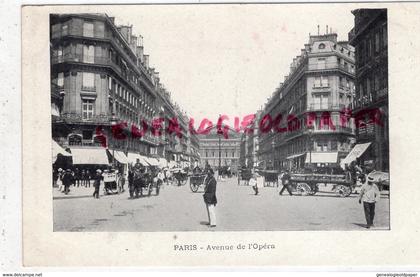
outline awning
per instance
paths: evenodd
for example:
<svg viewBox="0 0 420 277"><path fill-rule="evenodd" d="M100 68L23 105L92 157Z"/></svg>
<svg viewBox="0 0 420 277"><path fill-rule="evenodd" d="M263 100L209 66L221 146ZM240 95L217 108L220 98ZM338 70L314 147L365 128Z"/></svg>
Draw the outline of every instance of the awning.
<svg viewBox="0 0 420 277"><path fill-rule="evenodd" d="M360 157L367 149L371 144L371 142L368 143L358 144L357 143L354 147L346 157L340 163L340 165L343 169L345 166L345 164L349 164L353 161Z"/></svg>
<svg viewBox="0 0 420 277"><path fill-rule="evenodd" d="M129 163L129 159L128 158L125 154L124 152L116 150L113 151L111 150L108 151L111 153L111 156L113 152L114 154L114 158L120 163L125 164Z"/></svg>
<svg viewBox="0 0 420 277"><path fill-rule="evenodd" d="M69 156L73 156L68 152L64 150L56 141L52 140L52 163L55 163L58 155Z"/></svg>
<svg viewBox="0 0 420 277"><path fill-rule="evenodd" d="M145 157L146 161L150 164L148 165L154 166L158 166L159 164L158 160L152 157Z"/></svg>
<svg viewBox="0 0 420 277"><path fill-rule="evenodd" d="M109 163L107 154L105 148L71 148L71 149L73 164L87 164L108 165Z"/></svg>
<svg viewBox="0 0 420 277"><path fill-rule="evenodd" d="M176 162L171 160L168 165L170 167L168 168L173 168L177 167L177 163Z"/></svg>
<svg viewBox="0 0 420 277"><path fill-rule="evenodd" d="M315 163L337 163L338 153L339 152L313 152L311 153L307 153L305 163Z"/></svg>
<svg viewBox="0 0 420 277"><path fill-rule="evenodd" d="M144 166L148 166L149 165L144 158L146 157L142 156L139 154L129 152L127 156L128 162L134 164L137 162L137 158L138 159L140 163Z"/></svg>
<svg viewBox="0 0 420 277"><path fill-rule="evenodd" d="M299 154L295 154L287 157L286 159L293 159L299 157L300 157L306 154L307 153L301 153Z"/></svg>
<svg viewBox="0 0 420 277"><path fill-rule="evenodd" d="M166 159L164 158L160 158L158 159L159 161L159 165L157 165L161 168L168 167L168 163Z"/></svg>

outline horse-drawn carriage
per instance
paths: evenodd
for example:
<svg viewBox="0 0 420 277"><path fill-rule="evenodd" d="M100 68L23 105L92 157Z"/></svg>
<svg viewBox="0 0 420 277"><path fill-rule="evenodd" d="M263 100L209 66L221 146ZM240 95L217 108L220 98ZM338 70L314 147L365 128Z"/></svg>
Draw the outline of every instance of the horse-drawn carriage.
<svg viewBox="0 0 420 277"><path fill-rule="evenodd" d="M134 167L132 170L132 185L130 188L130 197L133 198L134 196L137 198L144 195L151 196L153 190L155 190L155 195L159 195L160 190L161 182L155 178L157 174L156 174L154 170L149 169L147 172L145 168L139 167Z"/></svg>
<svg viewBox="0 0 420 277"><path fill-rule="evenodd" d="M203 186L205 182L206 174L204 173L196 173L190 176L190 188L192 192L197 192L200 186Z"/></svg>
<svg viewBox="0 0 420 277"><path fill-rule="evenodd" d="M171 171L172 178L172 182L173 182L178 186L184 185L187 183L188 177L188 168L173 168L169 171Z"/></svg>

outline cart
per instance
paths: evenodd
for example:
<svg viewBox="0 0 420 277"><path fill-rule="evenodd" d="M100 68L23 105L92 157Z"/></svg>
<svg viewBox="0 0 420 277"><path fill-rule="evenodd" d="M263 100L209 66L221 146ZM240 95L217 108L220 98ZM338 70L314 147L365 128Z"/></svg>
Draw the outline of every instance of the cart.
<svg viewBox="0 0 420 277"><path fill-rule="evenodd" d="M117 172L119 171L114 171L110 172L105 172L102 174L103 178L104 186L103 191L104 189L104 195L108 195L121 193L123 192L122 188L123 186L124 178Z"/></svg>
<svg viewBox="0 0 420 277"><path fill-rule="evenodd" d="M292 173L290 181L293 190L295 190L298 194L303 195L315 195L319 190L319 184L332 184L332 191L338 196L342 197L346 197L350 195L354 190L354 186L346 175L317 174L313 173Z"/></svg>
<svg viewBox="0 0 420 277"><path fill-rule="evenodd" d="M199 173L201 174L194 174L190 176L190 188L192 192L197 192L199 188L205 184L205 182L206 174Z"/></svg>
<svg viewBox="0 0 420 277"><path fill-rule="evenodd" d="M185 170L181 168L175 168L171 169L171 171L173 180L172 181L176 183L177 186L185 185L187 183L188 177L188 172Z"/></svg>
<svg viewBox="0 0 420 277"><path fill-rule="evenodd" d="M159 195L161 182L158 182L152 172L142 172L138 170L134 170L133 175L133 185L132 190L134 190L130 192L130 197L133 197L135 195L136 198L144 195L151 196L153 189L155 190L155 196Z"/></svg>

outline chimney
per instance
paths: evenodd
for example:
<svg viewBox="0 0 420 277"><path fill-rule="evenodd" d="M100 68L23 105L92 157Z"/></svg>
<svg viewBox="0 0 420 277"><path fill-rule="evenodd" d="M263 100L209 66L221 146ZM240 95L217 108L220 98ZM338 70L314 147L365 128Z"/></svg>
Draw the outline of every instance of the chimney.
<svg viewBox="0 0 420 277"><path fill-rule="evenodd" d="M330 35L332 32L332 27L330 27Z"/></svg>
<svg viewBox="0 0 420 277"><path fill-rule="evenodd" d="M146 68L149 69L149 55L143 55L144 59L144 63Z"/></svg>
<svg viewBox="0 0 420 277"><path fill-rule="evenodd" d="M317 25L318 31L318 37L320 34L320 27L321 26Z"/></svg>
<svg viewBox="0 0 420 277"><path fill-rule="evenodd" d="M136 53L138 58L139 58L142 63L144 59L143 56L143 50L144 52L143 46L137 46L136 49Z"/></svg>
<svg viewBox="0 0 420 277"><path fill-rule="evenodd" d="M138 38L138 45L142 47L143 47L143 37L140 35Z"/></svg>
<svg viewBox="0 0 420 277"><path fill-rule="evenodd" d="M326 34L328 34L328 25L326 25Z"/></svg>

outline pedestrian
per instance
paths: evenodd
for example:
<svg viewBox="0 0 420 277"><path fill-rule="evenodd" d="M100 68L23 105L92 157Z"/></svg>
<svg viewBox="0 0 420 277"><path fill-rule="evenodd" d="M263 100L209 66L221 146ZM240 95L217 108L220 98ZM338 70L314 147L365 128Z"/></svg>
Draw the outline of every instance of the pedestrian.
<svg viewBox="0 0 420 277"><path fill-rule="evenodd" d="M281 179L283 187L282 188L279 193L279 195L282 195L283 191L284 193L285 188L291 196L293 195L290 188L290 181L291 177L288 170L284 170L286 171L284 172Z"/></svg>
<svg viewBox="0 0 420 277"><path fill-rule="evenodd" d="M93 197L97 199L99 199L100 183L101 185L102 177L102 171L99 169L97 169L96 172L96 174L93 179L94 179L94 190Z"/></svg>
<svg viewBox="0 0 420 277"><path fill-rule="evenodd" d="M85 173L85 184L88 186L85 186L90 188L90 184L91 176L90 171L87 169Z"/></svg>
<svg viewBox="0 0 420 277"><path fill-rule="evenodd" d="M61 193L62 192L64 188L62 180L62 178L64 174L63 169L61 168L58 169L57 180L58 189Z"/></svg>
<svg viewBox="0 0 420 277"><path fill-rule="evenodd" d="M213 169L209 168L207 171L207 177L205 183L205 191L203 196L207 211L209 223L207 224L211 227L216 227L216 214L215 207L217 203L216 192L217 181L214 177L214 173Z"/></svg>
<svg viewBox="0 0 420 277"><path fill-rule="evenodd" d="M375 225L373 225L373 224L375 213L375 204L380 198L380 193L378 188L374 182L373 184L374 180L373 178L368 176L367 181L367 183L363 184L360 193L359 200L359 204L363 203L364 212L366 220L367 223L366 228L370 228Z"/></svg>
<svg viewBox="0 0 420 277"><path fill-rule="evenodd" d="M81 186L83 186L87 187L85 179L86 179L86 171L83 169L80 174L81 184Z"/></svg>
<svg viewBox="0 0 420 277"><path fill-rule="evenodd" d="M67 169L62 178L62 181L64 186L64 190L63 192L67 195L70 191L69 187L73 184L74 184L74 177L72 171L69 169Z"/></svg>
<svg viewBox="0 0 420 277"><path fill-rule="evenodd" d="M75 182L75 186L79 187L81 180L81 174L78 168L75 168L74 174Z"/></svg>
<svg viewBox="0 0 420 277"><path fill-rule="evenodd" d="M255 193L255 195L258 195L259 191L259 187L260 189L263 185L263 181L264 182L260 175L256 172L255 171L252 175L252 176L249 181L249 184L253 189Z"/></svg>
<svg viewBox="0 0 420 277"><path fill-rule="evenodd" d="M129 191L130 199L133 199L134 197L134 189L133 176L134 178L133 170L130 168L128 172L128 181Z"/></svg>

